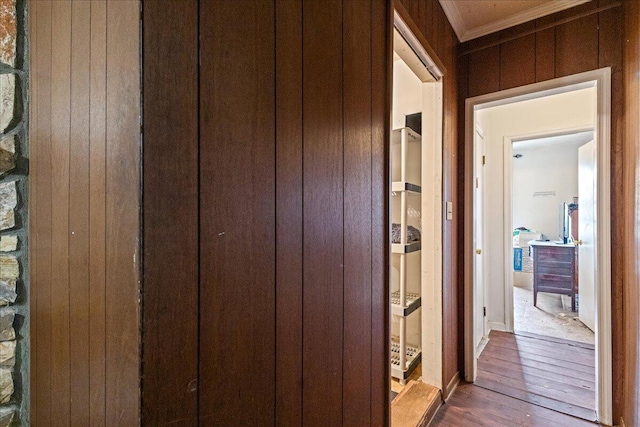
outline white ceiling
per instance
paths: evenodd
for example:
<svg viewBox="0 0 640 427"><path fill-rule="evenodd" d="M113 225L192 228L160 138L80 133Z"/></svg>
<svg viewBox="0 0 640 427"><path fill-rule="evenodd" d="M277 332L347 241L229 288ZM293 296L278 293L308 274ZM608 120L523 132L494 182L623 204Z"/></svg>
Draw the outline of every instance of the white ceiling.
<svg viewBox="0 0 640 427"><path fill-rule="evenodd" d="M557 136L518 141L513 143L513 149L514 153L532 150L547 149L552 148L558 144L561 144L565 146L575 146L576 148L590 141L594 138L594 131L588 131L586 132L582 132Z"/></svg>
<svg viewBox="0 0 640 427"><path fill-rule="evenodd" d="M464 42L476 38L551 14L592 0L439 0L460 41Z"/></svg>

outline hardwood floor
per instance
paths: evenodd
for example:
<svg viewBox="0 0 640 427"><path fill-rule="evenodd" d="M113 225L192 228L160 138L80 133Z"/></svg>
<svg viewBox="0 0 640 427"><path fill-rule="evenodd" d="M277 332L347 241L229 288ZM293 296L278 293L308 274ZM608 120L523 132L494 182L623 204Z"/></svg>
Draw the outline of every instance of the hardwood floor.
<svg viewBox="0 0 640 427"><path fill-rule="evenodd" d="M429 426L436 427L511 427L518 426L541 427L559 426L566 427L593 427L597 424L570 416L489 390L483 388L473 384L466 383L459 385L450 398L440 409Z"/></svg>
<svg viewBox="0 0 640 427"><path fill-rule="evenodd" d="M549 426L553 425L570 426L593 426L596 419L595 408L595 354L593 345L524 333L517 335L493 331L490 335L490 340L478 360L478 376L475 384L462 384L440 410L431 425L445 427L452 426Z"/></svg>

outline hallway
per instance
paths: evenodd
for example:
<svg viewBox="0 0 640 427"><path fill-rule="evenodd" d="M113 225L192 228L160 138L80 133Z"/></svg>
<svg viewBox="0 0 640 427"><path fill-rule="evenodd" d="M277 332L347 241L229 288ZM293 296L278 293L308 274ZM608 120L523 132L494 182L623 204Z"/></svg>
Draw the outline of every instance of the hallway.
<svg viewBox="0 0 640 427"><path fill-rule="evenodd" d="M475 425L506 426L520 425L533 426L561 425L566 426L584 426L595 425L584 419L595 421L595 385L594 350L592 345L524 333L517 335L492 331L489 342L478 360L478 376L475 384L462 384L435 417L433 426L456 426L471 422Z"/></svg>

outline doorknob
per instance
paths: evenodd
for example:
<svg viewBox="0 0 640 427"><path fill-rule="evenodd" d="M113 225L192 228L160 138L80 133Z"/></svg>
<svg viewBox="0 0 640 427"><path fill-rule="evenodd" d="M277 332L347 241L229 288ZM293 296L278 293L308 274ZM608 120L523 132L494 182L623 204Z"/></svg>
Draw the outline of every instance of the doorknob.
<svg viewBox="0 0 640 427"><path fill-rule="evenodd" d="M476 254L480 255L481 253L481 249L476 249Z"/></svg>
<svg viewBox="0 0 640 427"><path fill-rule="evenodd" d="M583 243L583 241L581 240L575 240L574 243L576 246L584 244Z"/></svg>

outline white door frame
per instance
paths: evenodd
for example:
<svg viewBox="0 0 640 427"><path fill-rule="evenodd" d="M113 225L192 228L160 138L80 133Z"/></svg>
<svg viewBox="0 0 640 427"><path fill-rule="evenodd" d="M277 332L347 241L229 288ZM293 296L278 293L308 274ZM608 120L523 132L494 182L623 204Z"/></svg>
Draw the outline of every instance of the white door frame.
<svg viewBox="0 0 640 427"><path fill-rule="evenodd" d="M596 279L599 283L596 298L596 411L599 422L612 425L612 359L611 310L611 267L610 263L611 243L610 216L610 149L611 115L611 68L601 69L466 99L465 110L465 143L467 147L473 147L475 111L484 108L517 102L589 87L595 87L597 95L597 114L595 126L596 144L596 234L597 238L596 257ZM464 304L464 343L465 379L470 382L475 381L477 366L474 344L473 263L468 261L465 263ZM474 255L473 248L473 212L466 212L465 221L465 259L472 260ZM473 175L472 171L470 176L467 172L465 185L472 190L473 184L468 177ZM469 189L465 193L468 197Z"/></svg>
<svg viewBox="0 0 640 427"><path fill-rule="evenodd" d="M479 204L483 210L486 205L485 200L485 172L483 166L477 167L484 164L483 158L485 155L485 135L478 122L475 126L474 143L474 176L473 207L475 213ZM483 310L486 310L487 300L486 275L487 271L484 267L484 257L486 237L486 227L474 228L474 244L474 248L476 252L473 259L473 266L482 265L481 273L477 275L478 271L474 270L474 290L482 289L482 293L481 297ZM476 316L475 321L482 318L482 336L474 335L474 345L477 359L488 343L488 334L490 330L485 312L481 317L479 313L473 313ZM474 294L474 305L478 307L477 295ZM483 214L480 220L484 223L486 219ZM478 147L478 141L482 141L482 147ZM479 287L477 282L478 278L481 282ZM477 332L474 327L474 334Z"/></svg>

